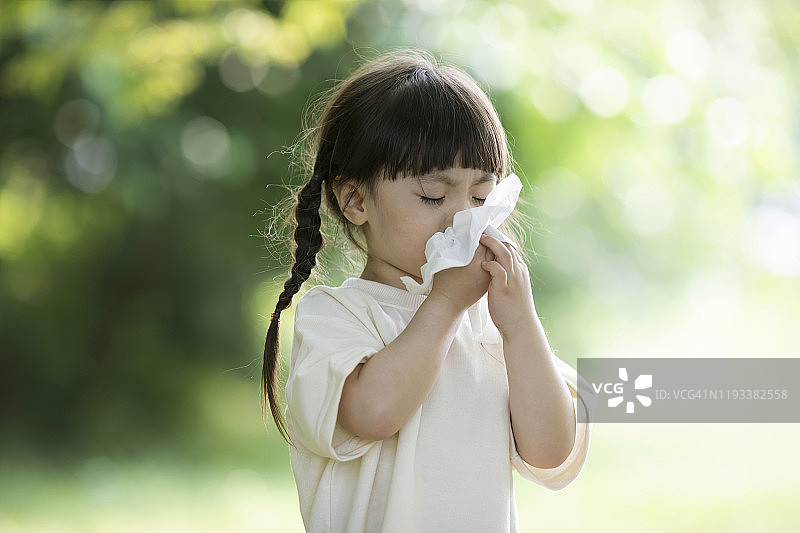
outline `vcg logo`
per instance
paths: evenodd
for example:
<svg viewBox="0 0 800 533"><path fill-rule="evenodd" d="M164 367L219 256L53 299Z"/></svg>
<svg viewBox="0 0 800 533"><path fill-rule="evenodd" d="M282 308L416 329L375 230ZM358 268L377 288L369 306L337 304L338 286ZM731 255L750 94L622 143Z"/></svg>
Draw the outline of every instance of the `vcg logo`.
<svg viewBox="0 0 800 533"><path fill-rule="evenodd" d="M623 392L624 390L624 382L628 381L627 369L622 366L619 370L619 377L622 382L610 383L592 383L593 390L599 394L601 390L608 395L614 394L615 396L608 399L608 407L613 408L621 404L624 400ZM634 390L648 389L652 387L652 374L642 374L637 377L634 383ZM636 394L635 397L642 406L650 406L652 402L650 396ZM631 400L626 401L626 413L634 413L635 403Z"/></svg>

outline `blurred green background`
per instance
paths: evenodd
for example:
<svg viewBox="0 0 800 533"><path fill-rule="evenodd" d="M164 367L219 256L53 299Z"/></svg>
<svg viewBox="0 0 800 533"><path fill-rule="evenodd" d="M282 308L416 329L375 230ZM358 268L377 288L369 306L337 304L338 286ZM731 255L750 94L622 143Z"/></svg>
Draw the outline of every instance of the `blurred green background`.
<svg viewBox="0 0 800 533"><path fill-rule="evenodd" d="M491 2L474 0L353 0L97 2L0 2L0 532L191 531L302 531L286 445L260 416L258 382L266 321L289 266L289 251L272 223L273 208L302 177L288 148L298 139L306 103L367 58L397 47L422 47L470 72L490 94L507 128L533 222L527 241L537 305L557 355L573 365L577 357L798 357L800 335L800 4L792 0ZM792 531L800 518L800 427L788 424L597 424L587 465L574 485L554 493L518 479L517 494L522 531ZM333 251L329 284L350 275ZM282 326L284 356L289 348L291 312Z"/></svg>

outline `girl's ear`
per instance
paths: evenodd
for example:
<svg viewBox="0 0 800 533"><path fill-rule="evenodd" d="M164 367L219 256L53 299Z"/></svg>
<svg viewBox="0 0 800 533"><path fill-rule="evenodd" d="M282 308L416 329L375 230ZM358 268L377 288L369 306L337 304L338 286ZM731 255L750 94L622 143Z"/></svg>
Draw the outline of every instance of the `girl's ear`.
<svg viewBox="0 0 800 533"><path fill-rule="evenodd" d="M355 225L360 226L367 222L367 211L364 202L364 196L359 187L355 186L350 180L341 182L334 187L334 192L339 206L346 219Z"/></svg>

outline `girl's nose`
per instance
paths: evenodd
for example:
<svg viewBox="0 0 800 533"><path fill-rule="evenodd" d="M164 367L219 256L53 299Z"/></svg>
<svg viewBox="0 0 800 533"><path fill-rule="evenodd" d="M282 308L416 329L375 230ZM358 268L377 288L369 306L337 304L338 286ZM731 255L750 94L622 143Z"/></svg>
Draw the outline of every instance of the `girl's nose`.
<svg viewBox="0 0 800 533"><path fill-rule="evenodd" d="M456 213L465 210L469 209L476 206L471 204L471 197L470 199L458 202L459 203L454 203L453 208L449 216L449 223L448 227L453 225L454 218Z"/></svg>

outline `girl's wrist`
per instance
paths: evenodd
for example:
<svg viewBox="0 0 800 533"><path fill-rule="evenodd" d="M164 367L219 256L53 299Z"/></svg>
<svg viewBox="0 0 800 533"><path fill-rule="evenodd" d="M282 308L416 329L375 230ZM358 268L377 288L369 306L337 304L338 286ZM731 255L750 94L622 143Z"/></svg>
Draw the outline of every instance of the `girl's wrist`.
<svg viewBox="0 0 800 533"><path fill-rule="evenodd" d="M435 306L446 316L457 318L467 309L442 292L431 291L429 295L427 296L423 305Z"/></svg>
<svg viewBox="0 0 800 533"><path fill-rule="evenodd" d="M512 326L504 328L500 330L501 336L505 345L514 344L528 344L534 338L544 336L544 329L538 316L534 310L533 314L524 318L522 317Z"/></svg>

